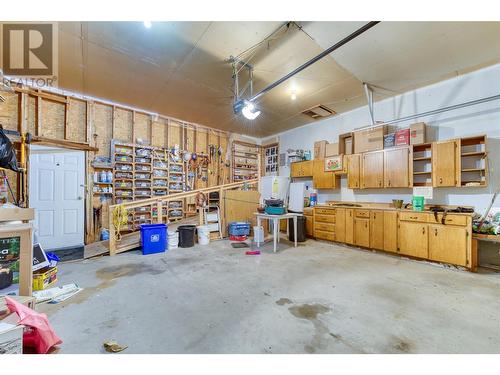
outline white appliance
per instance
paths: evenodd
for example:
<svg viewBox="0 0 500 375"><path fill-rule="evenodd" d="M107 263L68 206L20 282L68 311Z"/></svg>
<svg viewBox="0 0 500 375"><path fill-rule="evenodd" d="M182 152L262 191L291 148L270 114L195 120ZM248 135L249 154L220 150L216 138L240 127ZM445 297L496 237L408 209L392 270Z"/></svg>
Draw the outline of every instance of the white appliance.
<svg viewBox="0 0 500 375"><path fill-rule="evenodd" d="M295 182L290 184L289 199L288 210L299 213L303 213L304 207L305 183L303 182Z"/></svg>
<svg viewBox="0 0 500 375"><path fill-rule="evenodd" d="M286 203L288 198L288 194L290 182L290 178L283 176L263 176L260 182L261 204L263 204L265 199L282 199Z"/></svg>

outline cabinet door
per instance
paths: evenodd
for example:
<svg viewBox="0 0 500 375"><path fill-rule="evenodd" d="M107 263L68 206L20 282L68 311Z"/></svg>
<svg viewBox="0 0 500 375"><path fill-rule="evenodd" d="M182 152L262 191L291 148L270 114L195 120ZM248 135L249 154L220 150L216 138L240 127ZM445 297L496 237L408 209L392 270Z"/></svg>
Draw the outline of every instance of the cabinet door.
<svg viewBox="0 0 500 375"><path fill-rule="evenodd" d="M351 155L346 155L347 167L347 187L350 189L358 189L361 187L360 180L360 173L361 155L357 154L353 154Z"/></svg>
<svg viewBox="0 0 500 375"><path fill-rule="evenodd" d="M348 244L354 244L354 210L352 209L345 209L345 242Z"/></svg>
<svg viewBox="0 0 500 375"><path fill-rule="evenodd" d="M344 208L338 208L336 209L335 218L335 231L336 241L339 242L345 242L346 232L346 219L345 217L346 213Z"/></svg>
<svg viewBox="0 0 500 375"><path fill-rule="evenodd" d="M310 161L305 161L301 162L301 177L312 177L313 175L313 160L308 160Z"/></svg>
<svg viewBox="0 0 500 375"><path fill-rule="evenodd" d="M332 172L325 172L325 164L324 159L315 159L313 162L313 182L314 188L319 189L331 189L336 188L337 184L337 176Z"/></svg>
<svg viewBox="0 0 500 375"><path fill-rule="evenodd" d="M290 176L293 177L300 177L300 176L301 166L300 168L301 163L299 162L295 162L290 164Z"/></svg>
<svg viewBox="0 0 500 375"><path fill-rule="evenodd" d="M384 161L384 187L390 188L409 187L409 150L407 147L389 150L385 150Z"/></svg>
<svg viewBox="0 0 500 375"><path fill-rule="evenodd" d="M364 247L370 247L370 224L369 226L370 219L364 218L358 218L354 217L354 240L356 245Z"/></svg>
<svg viewBox="0 0 500 375"><path fill-rule="evenodd" d="M400 221L398 234L399 246L399 253L407 255L422 258L428 258L428 241L427 224L412 222L408 222Z"/></svg>
<svg viewBox="0 0 500 375"><path fill-rule="evenodd" d="M376 249L383 250L384 246L384 211L378 210L374 210L370 212L370 248Z"/></svg>
<svg viewBox="0 0 500 375"><path fill-rule="evenodd" d="M397 252L397 234L398 230L397 225L397 211L384 211L384 235L383 237L384 245L383 249L386 251Z"/></svg>
<svg viewBox="0 0 500 375"><path fill-rule="evenodd" d="M468 236L467 229L463 227L457 227L445 225L429 225L429 258L436 261L458 265L467 266L467 244Z"/></svg>
<svg viewBox="0 0 500 375"><path fill-rule="evenodd" d="M449 140L451 141L435 142L432 145L432 179L434 187L441 187L460 186L458 180L460 165L459 167L460 161L458 147L458 140Z"/></svg>
<svg viewBox="0 0 500 375"><path fill-rule="evenodd" d="M363 154L361 180L362 183L361 188L383 188L384 155L384 151L377 151Z"/></svg>
<svg viewBox="0 0 500 375"><path fill-rule="evenodd" d="M306 236L309 237L313 237L314 228L313 224L314 220L313 221L313 216L305 216L306 220Z"/></svg>

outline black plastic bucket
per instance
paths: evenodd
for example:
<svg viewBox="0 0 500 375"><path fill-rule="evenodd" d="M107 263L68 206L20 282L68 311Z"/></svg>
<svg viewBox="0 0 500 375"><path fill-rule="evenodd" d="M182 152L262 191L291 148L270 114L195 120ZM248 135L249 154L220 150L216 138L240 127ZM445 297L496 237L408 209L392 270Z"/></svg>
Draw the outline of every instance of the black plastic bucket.
<svg viewBox="0 0 500 375"><path fill-rule="evenodd" d="M297 219L297 231L298 233L297 238L297 242L305 242L306 238L305 234L306 228L306 218L303 216L298 216ZM294 233L293 218L289 218L289 241L294 241L295 235L294 237Z"/></svg>
<svg viewBox="0 0 500 375"><path fill-rule="evenodd" d="M196 226L194 225L180 225L177 230L179 233L179 247L184 248L194 247L195 236Z"/></svg>

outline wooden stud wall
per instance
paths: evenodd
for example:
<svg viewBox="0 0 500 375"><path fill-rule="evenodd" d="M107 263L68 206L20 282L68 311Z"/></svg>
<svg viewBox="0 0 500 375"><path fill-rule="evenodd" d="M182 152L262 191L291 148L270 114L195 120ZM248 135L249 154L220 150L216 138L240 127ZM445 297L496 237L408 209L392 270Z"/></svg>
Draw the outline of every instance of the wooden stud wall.
<svg viewBox="0 0 500 375"><path fill-rule="evenodd" d="M25 132L59 141L70 141L79 142L99 148L99 152L87 151L86 173L86 182L87 188L86 203L86 243L92 242L96 239L92 229L93 222L92 207L100 205L98 197L92 195L92 176L94 171L91 164L95 156L110 156L110 139L133 143L138 137L159 147L172 147L177 144L181 148L193 152L208 154L210 144L223 146L222 162L225 160L229 144L229 133L163 116L155 116L151 114L74 95L65 96L39 90L24 88L15 88L15 92L1 93L7 102L0 104L0 122L6 129ZM208 181L198 185L203 187L229 183L230 179L229 168L224 167L216 158L209 166ZM19 194L17 187L18 179L14 172L6 171L10 183L15 193ZM106 202L103 206L104 217L107 213Z"/></svg>

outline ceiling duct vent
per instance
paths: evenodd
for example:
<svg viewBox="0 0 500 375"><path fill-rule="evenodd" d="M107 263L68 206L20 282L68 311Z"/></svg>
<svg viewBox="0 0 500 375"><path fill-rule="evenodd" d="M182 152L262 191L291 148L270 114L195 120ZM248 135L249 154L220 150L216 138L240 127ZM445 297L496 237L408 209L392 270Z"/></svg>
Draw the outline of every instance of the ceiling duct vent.
<svg viewBox="0 0 500 375"><path fill-rule="evenodd" d="M313 107L306 110L302 111L302 115L303 114L310 117L315 120L325 118L336 114L337 113L333 110L329 108L324 105L318 105Z"/></svg>

